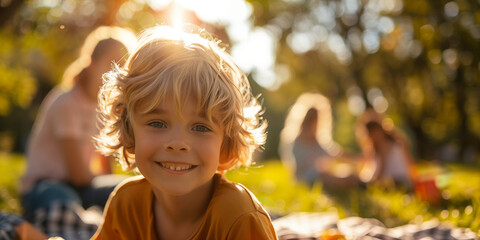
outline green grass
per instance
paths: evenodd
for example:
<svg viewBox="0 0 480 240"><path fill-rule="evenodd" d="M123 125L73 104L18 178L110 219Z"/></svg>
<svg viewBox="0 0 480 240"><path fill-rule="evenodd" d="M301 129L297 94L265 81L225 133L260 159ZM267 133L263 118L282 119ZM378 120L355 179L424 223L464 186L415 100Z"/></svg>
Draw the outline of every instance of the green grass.
<svg viewBox="0 0 480 240"><path fill-rule="evenodd" d="M232 181L241 183L250 189L269 212L279 216L294 212L323 212L336 213L341 218L352 216L380 219L387 227L393 227L409 223L420 223L424 221L435 219L444 222L448 222L454 226L469 228L480 235L480 168L472 166L448 165L435 169L436 179L442 193L442 200L440 204L434 205L418 200L413 193L401 189L372 186L365 188L350 188L337 191L327 190L319 183L310 188L303 184L294 181L289 171L281 165L280 161L269 161L247 168L238 168L227 173L227 178ZM25 167L24 157L20 155L0 154L0 210L20 214L22 209L19 202L18 187L18 180ZM432 170L431 165L425 168Z"/></svg>
<svg viewBox="0 0 480 240"><path fill-rule="evenodd" d="M25 167L24 157L20 155L15 155L3 153L0 153L0 210L18 214L21 214L22 209L19 200L19 178L23 172Z"/></svg>
<svg viewBox="0 0 480 240"><path fill-rule="evenodd" d="M290 212L303 211L321 211L336 212L342 215L346 214L338 211L342 210L339 205L334 202L330 197L322 193L322 188L320 184L313 186L311 190L304 184L293 181L293 179L289 171L282 166L279 162L272 161L264 164L255 166L248 168L242 168L233 170L227 173L227 177L230 181L241 183L251 190L256 195L258 199L269 211L279 215L283 215Z"/></svg>
<svg viewBox="0 0 480 240"><path fill-rule="evenodd" d="M418 223L435 219L455 226L468 228L480 234L480 168L471 166L448 165L436 170L436 180L442 194L442 201L438 204L432 204L418 199L413 193L403 189L389 188L378 186L369 186L365 188L354 188L342 189L338 191L326 190L319 184L310 189L300 183L295 183L290 173L277 161L270 161L247 169L243 168L230 172L226 175L230 180L241 183L249 188L269 211L275 214L282 215L297 211L312 212L336 212L340 218L351 216L380 219L387 227L393 227L411 223Z"/></svg>

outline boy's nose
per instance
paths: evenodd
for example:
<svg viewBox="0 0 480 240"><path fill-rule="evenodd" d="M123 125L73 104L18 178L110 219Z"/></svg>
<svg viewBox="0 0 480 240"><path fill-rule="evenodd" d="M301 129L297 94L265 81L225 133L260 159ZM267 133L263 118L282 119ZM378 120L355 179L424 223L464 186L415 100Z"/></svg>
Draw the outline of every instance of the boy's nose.
<svg viewBox="0 0 480 240"><path fill-rule="evenodd" d="M165 145L165 150L170 151L177 151L186 152L190 151L190 147L186 144L177 140L178 141L171 141Z"/></svg>
<svg viewBox="0 0 480 240"><path fill-rule="evenodd" d="M183 132L179 129L175 129L170 133L172 133L170 136L170 140L165 143L165 150L168 151L179 151L186 152L190 151L190 147L189 146L185 141L185 137Z"/></svg>

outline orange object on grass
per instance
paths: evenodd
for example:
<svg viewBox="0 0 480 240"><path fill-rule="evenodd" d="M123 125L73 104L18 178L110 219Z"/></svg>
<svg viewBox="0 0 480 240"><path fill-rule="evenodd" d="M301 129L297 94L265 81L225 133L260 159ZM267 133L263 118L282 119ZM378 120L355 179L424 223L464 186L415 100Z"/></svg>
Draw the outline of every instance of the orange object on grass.
<svg viewBox="0 0 480 240"><path fill-rule="evenodd" d="M345 236L337 229L328 229L324 231L323 231L321 235L318 238L318 240L346 240Z"/></svg>
<svg viewBox="0 0 480 240"><path fill-rule="evenodd" d="M415 194L420 200L428 202L434 204L439 204L441 199L441 194L436 184L435 178L431 177L427 177L429 178L421 178L416 181L414 186Z"/></svg>

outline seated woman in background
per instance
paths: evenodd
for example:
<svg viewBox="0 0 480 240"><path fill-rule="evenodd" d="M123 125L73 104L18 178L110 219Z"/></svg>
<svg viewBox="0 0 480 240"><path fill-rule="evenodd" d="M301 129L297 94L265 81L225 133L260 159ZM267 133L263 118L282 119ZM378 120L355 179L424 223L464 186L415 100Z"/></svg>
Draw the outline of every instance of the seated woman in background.
<svg viewBox="0 0 480 240"><path fill-rule="evenodd" d="M325 171L331 158L339 156L341 151L337 143L332 140L332 121L331 108L329 100L321 94L315 93L303 93L297 100L289 111L285 121L285 125L281 132L280 137L279 151L283 164L294 172L296 179L306 183L311 186L317 181L327 177Z"/></svg>
<svg viewBox="0 0 480 240"><path fill-rule="evenodd" d="M395 129L392 122L382 117L372 109L368 109L358 119L356 127L356 136L363 153L363 161L358 174L361 181L366 183L379 182L383 184L387 184L392 181L396 186L401 186L412 189L416 176L416 167L410 152L409 144L405 137L401 135L399 131Z"/></svg>
<svg viewBox="0 0 480 240"><path fill-rule="evenodd" d="M129 43L136 41L133 32L117 27L99 27L87 37L82 47L80 57L65 71L61 85L55 88L50 92L42 103L36 120L29 138L26 155L27 163L27 169L21 180L22 205L26 219L30 221L36 221L55 205L75 203L86 208L97 206L102 210L110 193L125 176L112 175L111 160L95 152L93 137L98 131L97 126L97 94L102 83L102 74L110 70L113 62L119 63L128 52ZM70 83L71 87L67 90L61 89L65 83ZM46 229L42 229L46 234L50 233ZM94 163L99 163L95 170ZM48 227L53 224L43 224Z"/></svg>

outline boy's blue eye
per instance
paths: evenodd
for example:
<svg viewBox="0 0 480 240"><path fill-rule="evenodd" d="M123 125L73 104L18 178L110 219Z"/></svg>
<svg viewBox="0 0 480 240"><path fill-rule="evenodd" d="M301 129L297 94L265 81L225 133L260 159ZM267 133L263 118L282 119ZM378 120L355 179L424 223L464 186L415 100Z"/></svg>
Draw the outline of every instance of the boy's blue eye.
<svg viewBox="0 0 480 240"><path fill-rule="evenodd" d="M197 125L193 127L194 132L195 131L202 132L208 132L212 131L207 127L202 125Z"/></svg>
<svg viewBox="0 0 480 240"><path fill-rule="evenodd" d="M156 128L164 128L166 127L164 123L156 121L155 122L151 122L147 124L150 126Z"/></svg>

